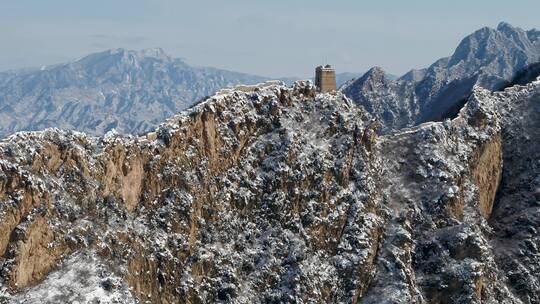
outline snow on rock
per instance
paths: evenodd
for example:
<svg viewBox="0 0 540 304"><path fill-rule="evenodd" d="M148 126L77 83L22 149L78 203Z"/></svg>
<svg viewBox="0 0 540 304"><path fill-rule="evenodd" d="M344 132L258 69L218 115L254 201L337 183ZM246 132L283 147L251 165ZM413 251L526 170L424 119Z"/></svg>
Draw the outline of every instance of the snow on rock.
<svg viewBox="0 0 540 304"><path fill-rule="evenodd" d="M15 303L42 304L65 303L81 304L86 303L102 303L106 304L121 303L140 303L132 295L128 287L122 279L110 271L111 266L105 263L93 252L88 252L82 251L71 256L61 263L56 270L51 273L37 286L24 289L18 294L8 298L10 302Z"/></svg>
<svg viewBox="0 0 540 304"><path fill-rule="evenodd" d="M538 135L540 80L524 86L515 86L497 94L477 87L457 118L438 123L430 123L381 137L378 143L381 153L387 161L383 163L383 192L392 215L386 227L385 236L377 260L377 275L361 303L534 303L537 299L538 283L536 249L538 241L534 232L538 229L537 206L538 198L534 196L533 180L540 172L537 161L538 145L526 140L534 140Z"/></svg>
<svg viewBox="0 0 540 304"><path fill-rule="evenodd" d="M242 86L221 91L162 123L150 139L110 133L98 139L79 133L51 129L41 132L18 133L0 143L0 226L7 234L0 236L1 296L16 299L50 290L59 293L58 280L97 265L88 284L75 281L70 288L98 295L105 301L122 298L147 303L533 303L537 299L537 205L540 178L537 159L539 81L494 94L478 87L455 119L428 123L377 138L376 124L366 112L340 92L317 94L311 82L298 82L291 87L274 82L251 86ZM31 252L44 252L46 267L27 273L22 265L36 265L37 258ZM101 269L111 281L102 285ZM102 287L116 286L110 294Z"/></svg>
<svg viewBox="0 0 540 304"><path fill-rule="evenodd" d="M222 91L161 124L153 141L109 133L100 139L57 130L16 134L0 144L4 160L15 168L9 172L7 188L1 192L15 200L14 188L22 189L24 208L18 210L16 204L6 211L12 220L5 227L8 232L33 221L26 215L39 209L59 249L49 263L91 247L100 258L122 266L119 273L139 300L152 303L186 301L197 302L236 301L245 303L257 301L298 301L358 298L366 289L372 276L371 269L384 222L375 188L379 163L373 149L374 133L370 118L340 93L316 94L312 82L298 82L293 87L271 82L251 87L244 86ZM12 239L5 239L6 248L3 280L13 293L40 280L48 271L36 273L22 285L17 283L18 262L31 260ZM46 185L28 188L26 181L33 178ZM28 231L19 238L24 242L32 232Z"/></svg>

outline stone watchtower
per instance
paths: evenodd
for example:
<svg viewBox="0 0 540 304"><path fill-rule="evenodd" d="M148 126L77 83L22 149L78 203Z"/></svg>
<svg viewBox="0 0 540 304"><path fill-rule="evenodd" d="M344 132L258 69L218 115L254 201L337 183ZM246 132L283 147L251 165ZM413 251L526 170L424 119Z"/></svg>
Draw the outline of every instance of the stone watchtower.
<svg viewBox="0 0 540 304"><path fill-rule="evenodd" d="M319 66L316 69L315 84L319 91L323 93L337 90L336 89L336 79L335 70L329 65Z"/></svg>

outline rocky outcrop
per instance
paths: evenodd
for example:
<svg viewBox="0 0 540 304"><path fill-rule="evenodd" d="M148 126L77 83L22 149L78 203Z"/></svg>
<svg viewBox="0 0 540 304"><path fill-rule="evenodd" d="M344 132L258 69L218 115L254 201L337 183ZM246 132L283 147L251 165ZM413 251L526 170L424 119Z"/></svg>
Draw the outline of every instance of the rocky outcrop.
<svg viewBox="0 0 540 304"><path fill-rule="evenodd" d="M392 216L386 229L385 237L377 263L378 271L371 289L364 299L364 303L466 303L495 302L500 298L513 298L501 282L492 278L498 276L498 270L490 260L489 235L483 231L487 229L484 216L489 216L485 211L491 207L502 170L500 136L500 126L491 104L472 98L456 119L442 123L431 123L380 138L380 149L387 161L383 175L389 177L383 181L383 188Z"/></svg>
<svg viewBox="0 0 540 304"><path fill-rule="evenodd" d="M371 114L376 118L379 125L378 129L380 133L387 133L392 130L401 128L407 126L407 122L413 120L418 115L419 105L414 96L414 87L411 82L399 80L390 79L384 71L378 67L374 67L361 77L340 89L343 93L361 105Z"/></svg>
<svg viewBox="0 0 540 304"><path fill-rule="evenodd" d="M69 248L61 235L58 235L42 215L35 215L35 218L29 218L23 223L19 224L11 234L11 244L9 250L6 255L7 258L13 258L9 265L4 265L5 277L9 278L8 284L13 288L25 287L40 280L52 270L64 255L70 253Z"/></svg>
<svg viewBox="0 0 540 304"><path fill-rule="evenodd" d="M502 174L502 168L503 164L502 155L502 149L501 136L497 135L483 146L478 152L478 154L474 155L471 161L473 167L472 172L473 183L479 188L479 206L481 214L486 218L490 217L495 199L496 193L498 189Z"/></svg>
<svg viewBox="0 0 540 304"><path fill-rule="evenodd" d="M501 184L498 191L490 220L494 236L491 241L495 254L495 260L504 274L513 293L517 295L523 303L536 303L540 302L538 291L540 289L538 248L540 244L537 233L540 222L539 212L540 192L540 151L538 144L540 137L540 78L528 85L509 88L502 92L490 94L484 91L482 98L493 100L497 105L502 127L502 144L504 168Z"/></svg>
<svg viewBox="0 0 540 304"><path fill-rule="evenodd" d="M427 124L380 138L381 152L389 161L382 175L391 177L384 184L388 202L394 211L387 227L377 263L378 271L370 290L363 300L367 303L536 303L538 286L536 252L537 242L534 235L539 223L536 218L535 176L540 172L536 163L539 148L531 142L538 133L538 99L540 80L523 87L514 87L500 93L477 89L457 118L451 121Z"/></svg>
<svg viewBox="0 0 540 304"><path fill-rule="evenodd" d="M537 281L534 232L538 227L534 211L536 200L537 148L526 140L535 140L538 114L535 109L540 82L494 94L478 88L455 119L422 125L390 135L376 136L376 122L341 93L317 94L310 82L298 82L292 87L271 83L222 91L163 123L154 133L142 137L122 136L111 132L98 139L79 133L56 130L16 134L0 144L0 193L2 228L11 236L0 238L3 291L6 299L54 303L51 297L35 298L45 290L55 290L61 274L88 272L89 280L69 283L75 295L90 290L93 294L80 299L114 299L125 302L162 303L260 303L535 303ZM88 271L95 264L104 275ZM515 204L517 197L527 198Z"/></svg>
<svg viewBox="0 0 540 304"><path fill-rule="evenodd" d="M2 147L5 162L25 168L33 180L46 184L39 192L52 198L44 208L48 220L64 223L40 232L43 240L62 238L71 243L62 254L73 248L94 249L101 258L123 266L123 276L139 299L153 303L234 301L287 301L317 298L327 301L334 299L357 302L368 289L384 221L375 187L378 162L373 142L374 134L368 117L340 94L315 96L315 89L308 83L299 83L293 89L277 84L224 91L163 124L157 131L157 139L124 137L111 133L99 140L79 134L52 130L40 133L19 134L8 139ZM40 282L47 272L43 269L26 272L40 260L25 253L27 248L39 253L41 243L30 242L30 247L17 247L4 257L4 268L27 273L23 280L8 270L3 275L5 282L18 281L18 285L8 285L14 291ZM47 260L44 266L57 264L56 256L40 255ZM325 269L326 277L314 277L321 267ZM20 221L14 221L16 228L24 224ZM14 240L8 240L8 246L14 247Z"/></svg>

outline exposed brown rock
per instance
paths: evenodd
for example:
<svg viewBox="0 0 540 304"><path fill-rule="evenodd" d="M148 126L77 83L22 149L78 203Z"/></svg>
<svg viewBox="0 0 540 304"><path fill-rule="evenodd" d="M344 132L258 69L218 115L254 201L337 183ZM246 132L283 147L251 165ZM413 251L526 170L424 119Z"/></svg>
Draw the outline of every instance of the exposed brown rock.
<svg viewBox="0 0 540 304"><path fill-rule="evenodd" d="M474 156L471 161L473 165L472 175L473 181L477 186L479 190L479 207L481 212L484 217L489 218L491 214L492 208L502 175L502 150L501 135L499 134L484 144Z"/></svg>
<svg viewBox="0 0 540 304"><path fill-rule="evenodd" d="M494 303L502 298L517 304L493 258L488 221L500 220L500 210L493 206L501 177L505 132L489 98L474 96L455 120L427 124L382 137L376 135L374 122L340 93L316 95L313 86L302 82L291 88L273 85L224 91L162 124L153 140L109 134L98 139L56 130L24 134L0 144L0 202L0 228L10 232L8 237L0 235L2 278L13 292L25 292L24 287L37 285L63 258L78 250L96 252L129 286L141 303L269 302L426 303Z"/></svg>
<svg viewBox="0 0 540 304"><path fill-rule="evenodd" d="M61 235L56 234L44 217L37 215L35 218L29 219L30 223L25 223L21 224L12 233L12 243L7 256L13 255L14 260L12 265L8 266L11 268L9 277L10 279L9 284L11 288L21 288L40 281L50 270L54 268L59 260L66 254L70 252Z"/></svg>

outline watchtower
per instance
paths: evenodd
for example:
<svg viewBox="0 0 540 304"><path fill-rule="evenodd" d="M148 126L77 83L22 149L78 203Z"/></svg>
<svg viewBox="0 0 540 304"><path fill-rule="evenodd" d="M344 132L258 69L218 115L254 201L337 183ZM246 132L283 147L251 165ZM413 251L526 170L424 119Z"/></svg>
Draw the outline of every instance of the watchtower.
<svg viewBox="0 0 540 304"><path fill-rule="evenodd" d="M319 66L316 68L315 83L319 91L323 93L337 90L336 89L336 79L335 70L329 65Z"/></svg>

